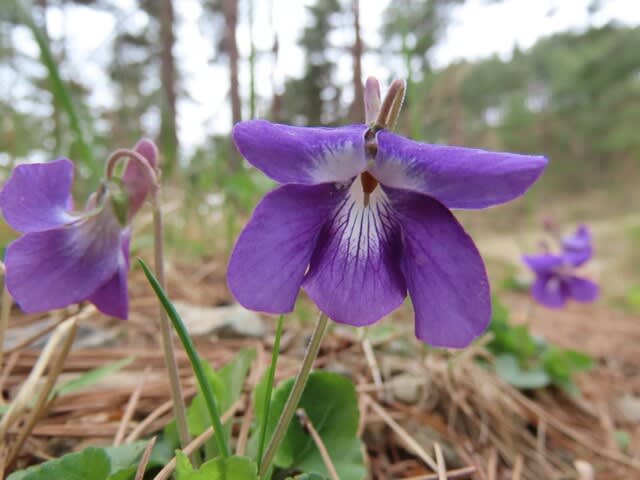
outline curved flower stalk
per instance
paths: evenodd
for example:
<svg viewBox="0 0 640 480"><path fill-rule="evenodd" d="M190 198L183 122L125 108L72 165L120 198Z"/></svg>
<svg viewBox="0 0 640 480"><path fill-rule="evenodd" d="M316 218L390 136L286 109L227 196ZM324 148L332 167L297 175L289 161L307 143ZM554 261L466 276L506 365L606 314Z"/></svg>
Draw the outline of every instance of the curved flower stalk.
<svg viewBox="0 0 640 480"><path fill-rule="evenodd" d="M336 128L295 127L256 120L238 123L233 130L233 140L245 159L282 185L264 197L237 241L228 267L228 284L236 299L247 308L276 314L292 311L300 286L333 321L356 326L370 325L398 307L409 293L415 312L416 337L434 346L464 347L487 328L491 314L489 285L484 264L473 242L449 209L480 209L512 200L525 192L541 174L547 162L544 157L484 151L476 149L419 143L390 132L387 127L394 124L402 101L404 82L395 82L381 105L378 80L367 80L365 106L369 125L352 125Z"/></svg>
<svg viewBox="0 0 640 480"><path fill-rule="evenodd" d="M535 255L523 255L523 261L534 273L536 277L531 289L532 296L539 303L550 308L562 308L570 298L581 303L589 303L595 301L599 296L599 286L592 281L581 276L578 269L591 259L593 255L593 249L591 233L586 225L581 225L572 235L561 237L559 241L561 249L560 253L547 252Z"/></svg>
<svg viewBox="0 0 640 480"><path fill-rule="evenodd" d="M16 167L0 193L0 208L8 224L23 235L8 246L6 252L6 286L16 302L25 312L39 312L64 307L87 300L93 303L103 313L126 320L128 312L127 273L129 266L130 221L142 205L148 193L155 185L156 147L150 140L142 140L135 146L121 178L113 177L113 167L109 168L106 178L81 211L75 211L71 193L74 171L72 162L65 158L46 163L23 164Z"/></svg>

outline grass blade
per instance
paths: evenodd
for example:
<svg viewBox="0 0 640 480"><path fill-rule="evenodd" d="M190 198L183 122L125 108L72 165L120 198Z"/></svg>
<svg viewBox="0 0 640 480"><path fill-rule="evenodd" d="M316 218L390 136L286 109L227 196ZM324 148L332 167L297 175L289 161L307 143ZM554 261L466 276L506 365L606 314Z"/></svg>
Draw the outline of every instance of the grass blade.
<svg viewBox="0 0 640 480"><path fill-rule="evenodd" d="M181 318L154 275L146 264L142 259L137 259L144 272L144 273L171 321L182 344L187 354L201 390L203 393L208 410L211 418L217 445L223 458L228 458L230 455L230 450L225 437L224 431L216 401L213 391L206 377L202 362L196 349Z"/></svg>
<svg viewBox="0 0 640 480"><path fill-rule="evenodd" d="M47 37L37 25L28 9L21 0L13 0L18 18L31 32L40 49L41 62L47 71L51 86L52 93L63 108L68 118L69 125L74 135L79 152L80 160L89 167L92 173L95 169L94 159L92 150L86 138L86 132L83 130L80 118L75 107L69 90L62 79L56 62L51 51Z"/></svg>
<svg viewBox="0 0 640 480"><path fill-rule="evenodd" d="M105 377L122 369L132 363L135 358L133 355L104 366L93 369L55 388L52 393L55 395L63 395L68 394L80 389L90 386Z"/></svg>
<svg viewBox="0 0 640 480"><path fill-rule="evenodd" d="M261 425L260 426L260 433L257 457L257 463L259 469L261 464L266 437L266 431L269 418L269 409L276 367L279 355L280 342L282 334L284 316L281 315L278 320L272 353L272 358L268 373L267 382L265 390L264 407L264 412Z"/></svg>

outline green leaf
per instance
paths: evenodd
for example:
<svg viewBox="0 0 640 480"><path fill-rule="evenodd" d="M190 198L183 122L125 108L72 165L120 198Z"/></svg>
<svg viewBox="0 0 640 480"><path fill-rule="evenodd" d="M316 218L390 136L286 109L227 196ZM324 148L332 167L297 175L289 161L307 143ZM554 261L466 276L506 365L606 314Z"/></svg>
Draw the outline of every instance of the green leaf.
<svg viewBox="0 0 640 480"><path fill-rule="evenodd" d="M495 357L495 366L496 372L499 376L512 385L518 388L526 388L530 389L537 388L541 388L547 386L551 383L551 379L547 373L543 368L538 367L528 370L522 369L516 357L510 354L502 354Z"/></svg>
<svg viewBox="0 0 640 480"><path fill-rule="evenodd" d="M493 327L508 326L509 320L509 312L505 305L499 301L497 297L492 297L492 313L491 326Z"/></svg>
<svg viewBox="0 0 640 480"><path fill-rule="evenodd" d="M147 440L142 440L136 442L115 447L107 447L103 449L109 458L110 460L110 473L115 474L121 470L136 464L138 459L139 459L147 445Z"/></svg>
<svg viewBox="0 0 640 480"><path fill-rule="evenodd" d="M177 427L175 419L169 422L163 429L161 439L160 441L164 447L166 451L168 451L170 455L169 458L173 458L173 454L176 449L180 448L180 441L179 436L177 431Z"/></svg>
<svg viewBox="0 0 640 480"><path fill-rule="evenodd" d="M258 480L257 466L250 458L233 456L225 459L219 458L204 463L198 470L194 470L185 454L178 451L177 455L176 476L176 480Z"/></svg>
<svg viewBox="0 0 640 480"><path fill-rule="evenodd" d="M262 461L266 439L266 434L269 417L269 411L264 407L271 402L274 378L278 359L284 320L284 316L280 315L277 325L272 352L272 358L268 369L264 377L264 385L262 381L254 391L254 402L256 405L256 412L259 408L258 418L263 418L259 424L258 439L256 459L258 464L258 468L260 468Z"/></svg>
<svg viewBox="0 0 640 480"><path fill-rule="evenodd" d="M574 350L562 349L553 346L549 346L547 350L543 353L542 360L545 369L552 379L553 383L573 394L578 393L577 388L573 380L574 374L580 371L584 371L590 369L593 363L591 358L585 354Z"/></svg>
<svg viewBox="0 0 640 480"><path fill-rule="evenodd" d="M133 465L121 470L110 476L109 476L107 480L132 480L134 477L137 470L137 465Z"/></svg>
<svg viewBox="0 0 640 480"><path fill-rule="evenodd" d="M519 388L540 388L552 384L560 387L573 394L578 393L578 389L573 380L573 376L576 372L589 369L592 365L592 361L589 356L577 351L561 349L547 344L544 340L530 335L527 326L519 325L514 326L510 325L507 309L499 302L497 298L493 298L493 314L490 330L493 334L493 338L488 345L489 350L496 356L495 367L497 373L509 383Z"/></svg>
<svg viewBox="0 0 640 480"><path fill-rule="evenodd" d="M493 353L497 355L506 353L515 355L522 362L526 362L532 357L537 355L539 349L533 337L529 334L528 327L521 325L512 326L509 322L509 313L506 307L495 297L492 300L493 313L489 331L493 334L493 338L488 345L488 349Z"/></svg>
<svg viewBox="0 0 640 480"><path fill-rule="evenodd" d="M251 458L261 461L260 451L261 427L264 422L264 434L266 439L267 433L270 433L268 429L268 418L272 412L265 416L267 410L265 406L266 394L270 372L266 371L253 390L251 398L254 415L256 419L256 424L258 427L253 430L247 445L246 452ZM274 395L271 393L269 398L270 402Z"/></svg>
<svg viewBox="0 0 640 480"><path fill-rule="evenodd" d="M73 453L28 469L11 474L6 480L106 480L111 473L110 457L103 448L90 447L80 452Z"/></svg>
<svg viewBox="0 0 640 480"><path fill-rule="evenodd" d="M338 374L330 372L314 372L310 375L299 405L306 413L311 422L320 435L341 480L362 480L366 474L364 466L360 440L357 436L359 413L355 388L350 380ZM274 463L279 467L311 473L328 474L316 445L309 435L294 418L275 457ZM270 407L270 417L268 425L268 437L272 434L293 385L293 378L281 385L275 390Z"/></svg>
<svg viewBox="0 0 640 480"><path fill-rule="evenodd" d="M200 435L209 427L211 423L209 411L206 400L200 387L199 392L193 399L187 410L187 420L189 431L194 437ZM206 380L216 399L220 398L224 389L224 385L218 373L207 363L202 364ZM218 452L217 443L215 438L210 438L204 445L204 450L205 458L214 458ZM228 438L228 427L224 426L225 437Z"/></svg>
<svg viewBox="0 0 640 480"><path fill-rule="evenodd" d="M627 292L625 296L627 306L631 308L635 312L640 312L640 284L638 284L630 287Z"/></svg>
<svg viewBox="0 0 640 480"><path fill-rule="evenodd" d="M220 409L223 413L236 402L240 396L251 365L255 359L256 353L254 349L243 349L236 354L233 359L217 372L212 369L210 365L203 364L205 375L217 400ZM191 434L197 436L204 432L210 423L209 413L203 393L200 391L194 398L187 411L188 426ZM219 452L214 438L205 443L205 458L214 458ZM225 432L228 439L230 435L230 421L225 426Z"/></svg>
<svg viewBox="0 0 640 480"><path fill-rule="evenodd" d="M148 463L149 467L160 466L166 465L175 455L175 451L179 446L179 440L177 440L177 434L175 432L176 438L168 437L165 430L172 430L166 427L164 431L158 438L152 452ZM174 426L175 431L175 421L171 422Z"/></svg>
<svg viewBox="0 0 640 480"><path fill-rule="evenodd" d="M131 356L104 366L94 369L82 374L75 378L55 388L53 393L56 395L64 395L92 385L107 376L120 370L130 364L136 357Z"/></svg>
<svg viewBox="0 0 640 480"><path fill-rule="evenodd" d="M319 474L315 473L303 473L305 474L298 475L294 477L290 477L286 480L329 480L329 478Z"/></svg>
<svg viewBox="0 0 640 480"><path fill-rule="evenodd" d="M613 435L614 439L616 442L620 450L624 452L628 451L631 441L631 436L628 431L622 430L614 430Z"/></svg>
<svg viewBox="0 0 640 480"><path fill-rule="evenodd" d="M176 453L176 463L175 476L176 480L183 480L195 471L189 459L183 451L177 450Z"/></svg>
<svg viewBox="0 0 640 480"><path fill-rule="evenodd" d="M268 385L269 377L269 373L267 370L258 383L255 387L252 393L252 397L253 409L255 417L259 420L259 424L263 420L267 411L266 406L267 405L266 398L266 392ZM273 391L269 398L269 402L271 402L273 395Z"/></svg>
<svg viewBox="0 0 640 480"><path fill-rule="evenodd" d="M69 454L58 459L52 460L25 470L15 472L9 476L7 480L55 480L59 479L70 480L127 480L133 477L137 469L137 462L147 444L146 440L116 447L99 448L95 447L90 447L80 452Z"/></svg>
<svg viewBox="0 0 640 480"><path fill-rule="evenodd" d="M218 373L223 385L223 390L218 398L221 410L224 411L231 407L239 398L244 386L245 381L251 366L255 359L256 353L255 349L245 348L238 352L231 361L221 368Z"/></svg>

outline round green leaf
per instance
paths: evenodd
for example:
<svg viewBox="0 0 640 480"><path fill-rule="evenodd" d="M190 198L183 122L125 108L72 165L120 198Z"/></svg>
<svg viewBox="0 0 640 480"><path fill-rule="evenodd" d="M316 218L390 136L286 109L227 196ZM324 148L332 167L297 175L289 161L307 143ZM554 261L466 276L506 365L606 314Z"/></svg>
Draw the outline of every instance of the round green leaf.
<svg viewBox="0 0 640 480"><path fill-rule="evenodd" d="M360 480L366 477L362 453L362 445L357 433L359 414L356 391L351 381L344 376L330 372L313 372L309 377L299 405L303 409L320 436L339 475L342 480ZM275 464L282 468L309 473L315 472L324 475L328 473L315 443L309 433L304 430L298 420L294 418L275 457ZM270 437L281 414L293 384L293 379L284 383L275 390L270 407L270 416L267 432Z"/></svg>

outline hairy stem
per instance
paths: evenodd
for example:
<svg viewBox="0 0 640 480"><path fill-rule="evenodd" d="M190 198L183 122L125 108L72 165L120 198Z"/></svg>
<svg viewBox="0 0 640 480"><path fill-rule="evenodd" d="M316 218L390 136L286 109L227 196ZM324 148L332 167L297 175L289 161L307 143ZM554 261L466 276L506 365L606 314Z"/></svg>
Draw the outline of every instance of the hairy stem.
<svg viewBox="0 0 640 480"><path fill-rule="evenodd" d="M172 396L174 413L176 420L176 425L182 448L188 445L191 439L188 429L186 414L186 410L180 382L178 374L178 370L168 317L163 307L160 305L160 324L162 343L166 366L168 371ZM152 195L153 218L154 228L154 243L155 265L156 276L162 289L166 290L164 274L164 264L163 225L161 208L159 196L159 190L156 189Z"/></svg>
<svg viewBox="0 0 640 480"><path fill-rule="evenodd" d="M147 278L155 292L164 310L168 315L172 322L178 336L187 354L193 370L205 400L205 403L209 412L216 439L220 453L223 458L228 458L230 455L230 451L225 435L223 424L219 412L216 399L213 392L213 388L209 382L205 372L203 364L184 323L180 317L174 306L168 298L158 279L152 274L148 266L140 258L139 261Z"/></svg>
<svg viewBox="0 0 640 480"><path fill-rule="evenodd" d="M296 411L314 362L319 351L320 345L327 327L328 317L323 313L321 313L317 322L306 352L299 372L294 382L293 386L265 453L260 466L259 477L264 478L268 471L275 455L287 431L292 418Z"/></svg>
<svg viewBox="0 0 640 480"><path fill-rule="evenodd" d="M156 170L143 155L134 150L126 149L118 149L111 154L106 163L105 177L108 179L114 175L114 172L117 162L124 158L125 159L131 159L139 164L144 169L153 188L157 190L159 187L158 180L159 182L159 174Z"/></svg>
<svg viewBox="0 0 640 480"><path fill-rule="evenodd" d="M6 273L4 265L0 261L0 274L2 277L1 282L1 288L2 290L0 303L0 368L2 367L3 363L4 342L5 334L8 328L9 317L12 303L12 299L6 287Z"/></svg>

